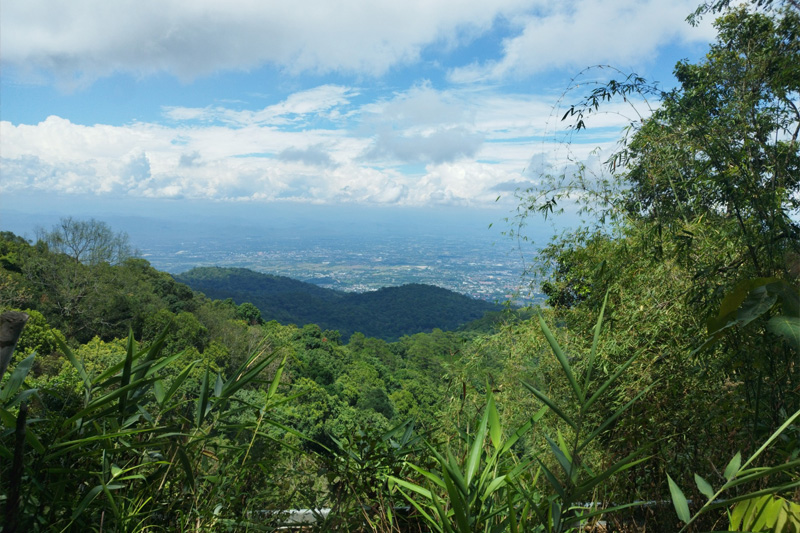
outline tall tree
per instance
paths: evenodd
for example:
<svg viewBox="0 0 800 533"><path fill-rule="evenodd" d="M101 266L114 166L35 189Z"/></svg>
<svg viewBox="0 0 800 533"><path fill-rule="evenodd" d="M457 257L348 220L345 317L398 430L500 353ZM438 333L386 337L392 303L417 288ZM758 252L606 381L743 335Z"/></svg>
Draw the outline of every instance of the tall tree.
<svg viewBox="0 0 800 533"><path fill-rule="evenodd" d="M134 254L129 242L127 232L115 232L104 222L93 219L87 220L78 220L71 217L64 217L48 231L42 228L37 229L37 239L45 243L52 251L66 254L78 262L90 265L94 265L104 262L112 264L119 264Z"/></svg>

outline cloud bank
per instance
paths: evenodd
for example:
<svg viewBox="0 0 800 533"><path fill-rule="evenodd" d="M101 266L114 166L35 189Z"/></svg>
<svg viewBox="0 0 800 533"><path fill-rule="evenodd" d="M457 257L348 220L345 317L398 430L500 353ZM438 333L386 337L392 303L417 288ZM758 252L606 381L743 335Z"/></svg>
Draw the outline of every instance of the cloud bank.
<svg viewBox="0 0 800 533"><path fill-rule="evenodd" d="M121 72L142 76L165 72L187 81L225 70L246 71L270 64L290 75L338 73L379 76L396 66L414 63L430 50L449 52L501 27L510 33L504 40L501 58L480 58L471 64L455 65L450 77L461 82L478 78L501 78L508 75L601 62L632 64L648 59L659 45L672 41L701 41L710 37L710 29L691 31L683 20L696 6L696 0L569 0L557 3L543 0L409 0L401 3L393 0L298 0L290 3L237 0L222 2L207 0L55 0L9 0L4 2L0 30L0 47L5 67L13 66L15 75L32 79L53 77L65 88L84 86L99 78Z"/></svg>

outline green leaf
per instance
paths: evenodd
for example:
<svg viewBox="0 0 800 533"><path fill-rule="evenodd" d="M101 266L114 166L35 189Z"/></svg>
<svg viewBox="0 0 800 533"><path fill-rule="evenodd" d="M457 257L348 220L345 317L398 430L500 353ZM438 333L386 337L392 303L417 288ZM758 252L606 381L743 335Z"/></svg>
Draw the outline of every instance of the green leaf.
<svg viewBox="0 0 800 533"><path fill-rule="evenodd" d="M12 398L23 383L33 365L35 355L31 354L18 364L17 364L8 380L0 391L0 402L5 403Z"/></svg>
<svg viewBox="0 0 800 533"><path fill-rule="evenodd" d="M491 391L488 394L487 411L489 416L488 421L490 438L496 450L498 450L503 446L502 439L502 430L497 409Z"/></svg>
<svg viewBox="0 0 800 533"><path fill-rule="evenodd" d="M478 468L483 450L483 446L488 423L489 411L487 408L482 417L480 424L476 431L475 438L471 446L465 468L465 480L467 485L470 484Z"/></svg>
<svg viewBox="0 0 800 533"><path fill-rule="evenodd" d="M784 337L789 343L793 345L796 349L800 350L800 318L788 316L775 316L770 319L767 325L770 332L776 335Z"/></svg>
<svg viewBox="0 0 800 533"><path fill-rule="evenodd" d="M715 495L714 489L706 480L697 474L695 474L694 477L696 483L699 491L709 499L713 499Z"/></svg>
<svg viewBox="0 0 800 533"><path fill-rule="evenodd" d="M584 398L588 391L591 381L591 377L596 356L598 344L604 316L604 314L608 299L608 291L606 291L602 307L601 308L597 322L594 328L594 335L585 377L584 388Z"/></svg>
<svg viewBox="0 0 800 533"><path fill-rule="evenodd" d="M574 393L577 400L583 404L583 394L577 382L570 366L567 358L558 344L544 320L541 314L539 314L539 324L553 352L561 365Z"/></svg>
<svg viewBox="0 0 800 533"><path fill-rule="evenodd" d="M691 515L689 510L687 501L682 491L669 475L667 475L670 492L674 507L680 520L687 524L691 519Z"/></svg>
<svg viewBox="0 0 800 533"><path fill-rule="evenodd" d="M91 397L92 383L88 375L83 364L79 361L77 359L71 350L59 336L53 334L53 337L61 350L73 366L77 371L83 382L84 390L85 403L89 403L90 395Z"/></svg>
<svg viewBox="0 0 800 533"><path fill-rule="evenodd" d="M723 474L726 480L730 481L738 472L741 466L741 462L742 460L741 456L741 452L737 452L737 453L731 460L726 467Z"/></svg>
<svg viewBox="0 0 800 533"><path fill-rule="evenodd" d="M163 386L163 382L160 380L158 380L153 383L153 390L156 401L159 405L163 405L165 397L165 391Z"/></svg>
<svg viewBox="0 0 800 533"><path fill-rule="evenodd" d="M209 370L207 367L205 372L201 387L200 394L196 401L195 426L200 427L206 415L208 403L209 389Z"/></svg>
<svg viewBox="0 0 800 533"><path fill-rule="evenodd" d="M563 420L574 429L577 429L577 425L548 397L541 392L536 388L528 383L523 381L522 384L551 409Z"/></svg>
<svg viewBox="0 0 800 533"><path fill-rule="evenodd" d="M92 488L81 501L74 511L71 517L71 520L75 520L79 517L92 501L96 498L99 493L103 491L103 486L99 485Z"/></svg>

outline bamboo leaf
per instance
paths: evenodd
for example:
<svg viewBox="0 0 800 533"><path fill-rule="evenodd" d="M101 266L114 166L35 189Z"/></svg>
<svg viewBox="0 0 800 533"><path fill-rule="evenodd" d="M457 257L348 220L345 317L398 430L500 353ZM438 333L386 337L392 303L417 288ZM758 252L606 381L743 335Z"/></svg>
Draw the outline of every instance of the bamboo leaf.
<svg viewBox="0 0 800 533"><path fill-rule="evenodd" d="M564 471L566 478L569 479L572 477L572 463L566 456L556 443L549 437L545 436L545 438L549 445L553 454Z"/></svg>
<svg viewBox="0 0 800 533"><path fill-rule="evenodd" d="M741 466L741 462L742 460L741 456L741 452L737 452L737 453L731 460L726 467L723 475L726 480L730 481L738 472Z"/></svg>
<svg viewBox="0 0 800 533"><path fill-rule="evenodd" d="M465 468L465 480L467 485L470 484L478 468L483 449L488 422L489 414L489 410L485 409L480 424L476 431L475 438L471 446Z"/></svg>
<svg viewBox="0 0 800 533"><path fill-rule="evenodd" d="M506 453L522 436L530 430L534 423L538 422L547 411L550 408L544 406L523 425L518 428L505 442L499 453L502 454Z"/></svg>
<svg viewBox="0 0 800 533"><path fill-rule="evenodd" d="M639 356L639 352L632 356L616 370L590 398L583 406L583 411L586 412L591 406L616 380L634 361Z"/></svg>
<svg viewBox="0 0 800 533"><path fill-rule="evenodd" d="M269 388L267 398L270 399L276 394L277 390L287 359L287 355L284 356L274 376Z"/></svg>
<svg viewBox="0 0 800 533"><path fill-rule="evenodd" d="M583 394L577 382L567 359L561 348L558 344L544 320L541 314L539 314L539 320L540 326L552 350L562 367L575 395L577 401L582 404L584 400Z"/></svg>
<svg viewBox="0 0 800 533"><path fill-rule="evenodd" d="M682 491L677 484L673 481L671 477L667 474L670 493L673 503L675 509L679 519L685 523L688 523L691 519L691 515L689 510L687 501Z"/></svg>
<svg viewBox="0 0 800 533"><path fill-rule="evenodd" d="M566 494L564 488L560 482L546 466L542 461L537 459L541 467L545 474L545 476L550 484L562 500L566 500Z"/></svg>
<svg viewBox="0 0 800 533"><path fill-rule="evenodd" d="M502 446L502 428L499 420L499 416L492 393L489 391L488 396L487 409L489 416L488 421L490 436L490 438L496 450L499 450Z"/></svg>
<svg viewBox="0 0 800 533"><path fill-rule="evenodd" d="M159 405L163 405L165 397L165 392L162 380L158 380L153 383L153 390L156 401Z"/></svg>
<svg viewBox="0 0 800 533"><path fill-rule="evenodd" d="M132 364L135 352L134 345L133 332L130 328L127 343L126 355L124 362L122 377L120 387L122 389L126 388L130 383ZM126 412L128 397L128 393L126 393L121 395L119 399L119 410L120 418L124 416Z"/></svg>
<svg viewBox="0 0 800 533"><path fill-rule="evenodd" d="M608 292L607 290L604 299L597 322L594 328L594 333L593 340L588 362L584 384L584 389L583 394L584 398L588 391L597 351L605 310L608 298Z"/></svg>
<svg viewBox="0 0 800 533"><path fill-rule="evenodd" d="M201 387L200 394L196 401L195 426L199 428L202 424L203 419L205 418L207 405L208 405L209 385L209 370L207 367L206 369Z"/></svg>
<svg viewBox="0 0 800 533"><path fill-rule="evenodd" d="M92 501L96 498L99 493L103 491L103 485L99 485L94 487L87 493L73 512L70 520L75 520L79 517Z"/></svg>
<svg viewBox="0 0 800 533"><path fill-rule="evenodd" d="M87 373L83 364L79 361L77 359L71 350L61 338L56 335L52 335L61 350L73 366L77 371L83 383L84 391L85 403L89 403L92 387L92 382Z"/></svg>
<svg viewBox="0 0 800 533"><path fill-rule="evenodd" d="M35 355L31 354L18 364L15 367L8 380L0 391L0 402L5 403L9 401L12 398L23 383L33 365Z"/></svg>
<svg viewBox="0 0 800 533"><path fill-rule="evenodd" d="M533 386L528 383L523 381L522 384L544 403L572 428L577 430L577 425L551 400L545 395Z"/></svg>
<svg viewBox="0 0 800 533"><path fill-rule="evenodd" d="M645 394L654 386L658 383L658 380L641 391L632 399L621 407L610 417L603 421L603 423L599 426L582 442L578 448L578 452L582 450L593 440L604 431L626 411L632 406Z"/></svg>
<svg viewBox="0 0 800 533"><path fill-rule="evenodd" d="M788 427L800 416L800 408L795 413L784 422L762 445L747 461L743 467L746 468L752 462Z"/></svg>
<svg viewBox="0 0 800 533"><path fill-rule="evenodd" d="M713 499L715 496L715 492L712 486L702 477L695 473L694 478L699 491L705 496L710 499Z"/></svg>

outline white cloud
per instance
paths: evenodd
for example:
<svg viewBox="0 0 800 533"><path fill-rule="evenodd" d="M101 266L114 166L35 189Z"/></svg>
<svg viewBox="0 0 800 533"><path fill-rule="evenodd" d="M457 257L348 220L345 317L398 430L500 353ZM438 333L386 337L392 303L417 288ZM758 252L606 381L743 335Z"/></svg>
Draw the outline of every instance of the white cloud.
<svg viewBox="0 0 800 533"><path fill-rule="evenodd" d="M446 54L480 36L499 31L505 35L501 57L469 65L452 65L451 80L461 82L528 74L551 68L572 68L594 63L635 64L651 59L659 45L709 40L713 35L709 20L704 20L700 29L689 27L684 18L695 9L697 0L566 0L562 3L542 0L409 0L402 2L395 0L298 0L291 2L188 0L6 0L0 20L0 47L4 66L14 66L16 74L41 81L51 75L64 87L84 86L101 77L121 72L144 76L165 71L186 81L223 70L247 71L269 64L292 76L307 71L315 74L338 73L379 76L396 66L418 62L423 51L438 50Z"/></svg>
<svg viewBox="0 0 800 533"><path fill-rule="evenodd" d="M199 122L193 113L177 113L192 119L153 123L85 126L53 115L35 126L0 121L0 137L3 141L0 192L29 189L68 193L120 194L142 197L272 200L288 199L320 203L356 202L425 205L448 203L463 205L488 204L514 184L528 184L531 157L536 153L550 165L569 165L569 157L586 157L597 144L608 145L613 137L593 136L587 144L574 143L567 154L563 145L541 125L553 116L552 108L535 95L504 95L489 87L440 91L425 82L389 97L355 106L348 96L352 90L329 86L298 92L278 103L253 113L278 117L271 121L248 120ZM302 128L317 113L340 114L329 128ZM599 116L601 125L612 127L623 123L617 115ZM221 116L233 116L233 111L220 107L213 111ZM283 117L301 117L296 121L279 122ZM408 163L418 164L409 171Z"/></svg>
<svg viewBox="0 0 800 533"><path fill-rule="evenodd" d="M461 83L525 76L551 69L580 69L588 65L605 64L635 66L653 60L660 47L672 43L701 43L711 41L715 33L708 16L698 27L691 27L684 19L696 8L697 0L681 0L670 2L659 0L574 0L562 2L547 2L537 14L519 14L514 22L522 28L520 32L504 40L502 57L496 60L452 68L449 77L452 82Z"/></svg>
<svg viewBox="0 0 800 533"><path fill-rule="evenodd" d="M3 51L3 61L23 69L51 72L65 85L80 85L119 71L143 75L166 71L186 80L221 70L247 70L265 64L274 64L288 72L346 72L379 75L398 63L415 61L424 47L437 43L447 45L489 29L496 17L518 13L530 3L523 0L448 0L444 1L410 0L403 2L388 0L299 0L291 2L267 2L252 0L117 0L110 2L99 0L9 0L3 4L3 16L0 22L0 47Z"/></svg>
<svg viewBox="0 0 800 533"><path fill-rule="evenodd" d="M168 106L163 109L164 117L176 121L218 122L235 126L256 125L284 125L291 124L300 125L310 117L320 116L332 119L331 110L348 104L353 96L359 94L353 89L335 85L324 85L306 90L293 93L283 101L279 103L260 110L236 110L224 107L189 108L185 107Z"/></svg>

